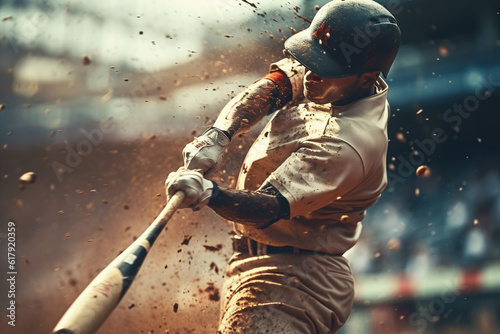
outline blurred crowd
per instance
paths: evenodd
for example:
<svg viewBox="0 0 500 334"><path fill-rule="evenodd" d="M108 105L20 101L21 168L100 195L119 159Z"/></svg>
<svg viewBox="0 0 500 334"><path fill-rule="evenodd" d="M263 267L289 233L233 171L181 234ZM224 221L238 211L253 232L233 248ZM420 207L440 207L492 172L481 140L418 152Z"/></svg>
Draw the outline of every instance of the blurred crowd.
<svg viewBox="0 0 500 334"><path fill-rule="evenodd" d="M494 240L500 240L500 174L495 162L483 161L481 165L473 164L456 166L454 171L442 165L443 171L435 170L428 179L410 178L391 191L385 191L377 204L368 210L366 218L363 222L363 232L360 240L348 255L355 274L390 272L404 273L417 279L438 268L443 267L476 268L500 260L500 244Z"/></svg>

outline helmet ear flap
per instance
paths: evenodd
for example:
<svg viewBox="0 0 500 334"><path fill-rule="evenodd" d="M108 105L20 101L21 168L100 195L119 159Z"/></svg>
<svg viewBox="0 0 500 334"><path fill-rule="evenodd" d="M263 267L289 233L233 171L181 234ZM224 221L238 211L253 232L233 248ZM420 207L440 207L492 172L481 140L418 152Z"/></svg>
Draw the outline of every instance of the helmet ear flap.
<svg viewBox="0 0 500 334"><path fill-rule="evenodd" d="M399 27L395 24L392 23L388 24L384 24L384 26L387 31L381 33L381 37L375 43L381 46L376 48L377 52L373 57L378 58L379 66L384 78L387 78L390 69L396 57L399 50L400 45L401 33Z"/></svg>

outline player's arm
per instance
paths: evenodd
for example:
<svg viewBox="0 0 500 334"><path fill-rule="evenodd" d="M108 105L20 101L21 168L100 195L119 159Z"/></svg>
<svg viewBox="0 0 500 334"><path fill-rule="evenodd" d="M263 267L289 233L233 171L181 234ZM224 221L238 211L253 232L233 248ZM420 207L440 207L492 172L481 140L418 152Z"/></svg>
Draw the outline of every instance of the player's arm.
<svg viewBox="0 0 500 334"><path fill-rule="evenodd" d="M276 71L270 73L263 78L254 83L234 98L223 108L214 125L215 128L222 130L231 138L235 135L247 131L260 121L264 117L270 113L282 107L292 99L292 89L290 81L284 72L280 71Z"/></svg>
<svg viewBox="0 0 500 334"><path fill-rule="evenodd" d="M227 220L239 223L256 228L264 228L269 226L280 219L289 219L290 210L288 202L275 188L270 185L257 191L236 190L218 187L214 182L214 191L207 205L218 214Z"/></svg>
<svg viewBox="0 0 500 334"><path fill-rule="evenodd" d="M201 173L181 167L177 172L170 173L166 181L167 198L171 198L176 191L182 190L186 195L181 207L189 207L194 210L198 210L208 204L217 214L229 220L257 228L264 228L281 219L289 219L290 211L287 200L272 186L268 185L256 191L235 190L219 187L215 182L205 179Z"/></svg>
<svg viewBox="0 0 500 334"><path fill-rule="evenodd" d="M301 86L302 70L296 70L297 64L285 59L275 64L282 64L284 69L274 64L270 73L250 86L230 101L223 109L219 115L213 127L185 147L183 151L184 166L189 169L200 169L208 175L219 167L225 147L234 135L242 133L248 130L268 114L282 107L300 94Z"/></svg>

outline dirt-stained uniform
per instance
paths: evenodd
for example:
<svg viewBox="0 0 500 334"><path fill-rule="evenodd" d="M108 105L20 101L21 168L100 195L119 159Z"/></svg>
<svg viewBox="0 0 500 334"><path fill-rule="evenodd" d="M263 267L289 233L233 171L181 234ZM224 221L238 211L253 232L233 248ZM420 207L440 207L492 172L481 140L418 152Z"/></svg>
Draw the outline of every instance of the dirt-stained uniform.
<svg viewBox="0 0 500 334"><path fill-rule="evenodd" d="M219 334L241 333L248 334L276 333L299 334L333 334L345 323L351 311L354 297L354 281L348 261L342 255L358 241L366 209L376 202L386 185L387 124L389 117L387 98L388 87L380 75L386 77L399 49L400 31L394 16L379 4L371 0L333 0L319 10L308 28L285 40L285 49L293 58L283 59L271 65L270 73L231 100L220 113L213 127L183 148L184 166L169 175L166 182L168 199L177 191L185 192L183 206L199 209L206 205L234 224L235 236L233 240L234 254L229 262L222 294ZM209 176L220 167L225 148L235 134L245 133L267 114L273 112L272 117L247 154L238 178L236 189L220 188Z"/></svg>
<svg viewBox="0 0 500 334"><path fill-rule="evenodd" d="M355 244L361 232L361 222L365 215L365 210L376 202L386 185L387 126L389 111L387 100L387 86L381 78L375 84L375 94L342 107L309 102L302 95L302 85L305 68L296 61L285 59L271 65L271 73L278 70L289 78L293 93L292 102L275 113L247 154L237 182L237 189L255 190L264 185L271 184L286 198L290 206L290 219L281 219L263 230L235 223L237 234L256 240L253 252L235 253L226 272L228 276L223 293L222 317L220 331L226 333L329 333L341 327L350 313L353 300L353 279L347 260L341 255ZM266 245L296 247L292 254L267 254Z"/></svg>

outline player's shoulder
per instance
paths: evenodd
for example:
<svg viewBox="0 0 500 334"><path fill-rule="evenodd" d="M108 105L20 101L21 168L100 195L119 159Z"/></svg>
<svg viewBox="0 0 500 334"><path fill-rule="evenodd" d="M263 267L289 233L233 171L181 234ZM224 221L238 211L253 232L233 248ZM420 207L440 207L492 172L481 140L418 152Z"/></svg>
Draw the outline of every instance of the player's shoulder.
<svg viewBox="0 0 500 334"><path fill-rule="evenodd" d="M303 98L303 80L306 70L306 68L300 63L294 59L290 58L284 58L280 60L271 64L269 69L271 73L278 71L280 71L286 75L290 82L292 90L292 102L295 103Z"/></svg>
<svg viewBox="0 0 500 334"><path fill-rule="evenodd" d="M269 70L271 72L277 71L280 70L282 71L290 77L292 76L304 74L305 72L305 67L299 62L293 58L284 58L280 60L271 64Z"/></svg>

